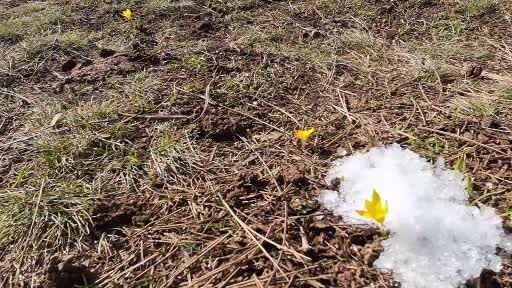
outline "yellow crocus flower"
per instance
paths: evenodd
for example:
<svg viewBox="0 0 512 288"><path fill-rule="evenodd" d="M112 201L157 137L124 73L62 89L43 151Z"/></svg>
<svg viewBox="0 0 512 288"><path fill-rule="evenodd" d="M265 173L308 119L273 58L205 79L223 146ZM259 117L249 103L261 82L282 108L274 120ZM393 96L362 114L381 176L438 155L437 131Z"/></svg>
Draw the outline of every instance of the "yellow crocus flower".
<svg viewBox="0 0 512 288"><path fill-rule="evenodd" d="M311 135L315 130L314 128L309 128L311 129L302 130L298 129L294 131L294 133L295 137L301 140L303 144L304 143L305 143Z"/></svg>
<svg viewBox="0 0 512 288"><path fill-rule="evenodd" d="M366 210L355 210L358 214L366 218L372 219L379 223L379 224L383 225L388 212L388 207L387 202L384 204L381 199L380 196L374 188L372 195L372 200L365 200L365 206Z"/></svg>
<svg viewBox="0 0 512 288"><path fill-rule="evenodd" d="M128 20L132 20L133 17L131 9L128 8L121 12L123 13L121 14L124 19Z"/></svg>

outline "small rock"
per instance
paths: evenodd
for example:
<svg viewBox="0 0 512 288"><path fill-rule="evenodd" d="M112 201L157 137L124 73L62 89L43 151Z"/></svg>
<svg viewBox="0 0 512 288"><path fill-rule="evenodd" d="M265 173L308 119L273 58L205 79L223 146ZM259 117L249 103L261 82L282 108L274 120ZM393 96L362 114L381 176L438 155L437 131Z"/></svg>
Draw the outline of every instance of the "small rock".
<svg viewBox="0 0 512 288"><path fill-rule="evenodd" d="M345 180L340 177L335 177L331 182L329 186L329 190L335 191L339 191L342 181Z"/></svg>
<svg viewBox="0 0 512 288"><path fill-rule="evenodd" d="M465 138L473 140L472 139L474 138L473 134L469 132L466 132L461 135Z"/></svg>
<svg viewBox="0 0 512 288"><path fill-rule="evenodd" d="M283 133L275 131L267 134L258 134L254 136L255 139L262 142L270 142L279 139L282 135L283 137Z"/></svg>
<svg viewBox="0 0 512 288"><path fill-rule="evenodd" d="M479 141L480 140L482 142L487 142L489 139L489 137L488 137L482 133L479 133L477 137Z"/></svg>
<svg viewBox="0 0 512 288"><path fill-rule="evenodd" d="M347 155L348 153L348 151L346 149L342 148L338 148L336 151L336 156L343 157Z"/></svg>
<svg viewBox="0 0 512 288"><path fill-rule="evenodd" d="M302 174L297 167L290 165L285 170L281 172L279 176L278 175L279 182L290 183L294 182L296 179L302 177L300 176L304 176Z"/></svg>
<svg viewBox="0 0 512 288"><path fill-rule="evenodd" d="M493 117L485 116L480 122L481 126L484 128L499 128L500 125L499 124Z"/></svg>
<svg viewBox="0 0 512 288"><path fill-rule="evenodd" d="M466 65L465 71L464 73L466 78L479 78L481 75L483 71L483 67L480 65L473 63L472 63L467 66Z"/></svg>
<svg viewBox="0 0 512 288"><path fill-rule="evenodd" d="M318 229L319 230L323 230L328 228L332 228L333 226L333 225L325 221L314 221L310 226L310 228Z"/></svg>

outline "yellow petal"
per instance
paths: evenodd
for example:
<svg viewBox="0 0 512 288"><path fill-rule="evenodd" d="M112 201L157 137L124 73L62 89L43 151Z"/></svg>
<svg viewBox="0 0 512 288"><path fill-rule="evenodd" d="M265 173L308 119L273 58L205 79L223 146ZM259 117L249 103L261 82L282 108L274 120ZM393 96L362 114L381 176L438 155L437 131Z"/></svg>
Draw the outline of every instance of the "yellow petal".
<svg viewBox="0 0 512 288"><path fill-rule="evenodd" d="M372 202L375 203L381 203L381 200L380 196L375 189L373 189L372 196Z"/></svg>
<svg viewBox="0 0 512 288"><path fill-rule="evenodd" d="M294 131L294 133L295 137L299 139L303 142L307 141L308 139L315 130L314 128L312 128L305 130L301 130L299 129Z"/></svg>
<svg viewBox="0 0 512 288"><path fill-rule="evenodd" d="M371 200L365 200L364 205L367 210L355 210L358 214L366 218L372 219L379 223L383 225L388 212L388 206L387 201L384 205L380 196L374 188Z"/></svg>
<svg viewBox="0 0 512 288"><path fill-rule="evenodd" d="M369 200L365 200L365 207L367 211L371 211L375 209L372 208L374 208L374 204L373 202Z"/></svg>
<svg viewBox="0 0 512 288"><path fill-rule="evenodd" d="M127 20L132 20L132 14L131 9L128 8L123 11L122 12L122 16Z"/></svg>
<svg viewBox="0 0 512 288"><path fill-rule="evenodd" d="M367 218L371 218L368 216L370 215L367 211L361 210L356 210L357 213L363 217Z"/></svg>

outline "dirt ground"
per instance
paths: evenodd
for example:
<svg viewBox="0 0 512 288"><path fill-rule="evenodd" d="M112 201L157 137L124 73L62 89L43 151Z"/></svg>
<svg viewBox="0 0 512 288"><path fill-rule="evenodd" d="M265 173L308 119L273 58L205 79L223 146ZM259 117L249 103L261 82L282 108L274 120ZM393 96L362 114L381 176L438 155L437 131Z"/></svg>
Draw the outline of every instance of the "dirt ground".
<svg viewBox="0 0 512 288"><path fill-rule="evenodd" d="M323 180L331 161L378 145L398 143L432 160L442 156L450 167L459 161L470 180L470 203L494 207L503 218L505 230L512 232L512 2L495 0L229 0L79 0L38 1L4 0L0 4L0 287L399 287L390 273L371 267L381 251L382 235L372 227L348 225L318 205L316 198L327 187ZM512 287L512 264L506 258L501 272L484 271L479 280L467 282L467 287L481 288ZM314 135L302 146L293 135L293 129L315 127ZM132 21L119 16L126 7L133 11Z"/></svg>

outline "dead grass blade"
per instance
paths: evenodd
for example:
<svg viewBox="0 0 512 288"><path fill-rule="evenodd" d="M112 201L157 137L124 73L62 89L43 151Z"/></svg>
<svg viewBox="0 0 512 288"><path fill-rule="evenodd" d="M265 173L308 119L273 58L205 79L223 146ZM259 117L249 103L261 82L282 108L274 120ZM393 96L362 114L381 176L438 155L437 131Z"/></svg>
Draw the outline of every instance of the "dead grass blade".
<svg viewBox="0 0 512 288"><path fill-rule="evenodd" d="M289 280L285 273L280 267L278 263L273 258L259 242L255 237L253 233L256 232L253 230L244 223L233 211L230 207L225 201L219 193L218 196L222 203L228 211L240 226L244 229L246 233L255 243L265 255L273 264L275 268L279 270L280 273L288 280Z"/></svg>
<svg viewBox="0 0 512 288"><path fill-rule="evenodd" d="M195 256L188 261L184 264L174 270L176 271L171 272L170 279L166 281L168 285L170 285L174 282L175 278L191 265L207 253L224 240L229 236L232 234L228 233L218 238L209 244L207 246L201 253Z"/></svg>
<svg viewBox="0 0 512 288"><path fill-rule="evenodd" d="M418 129L432 132L448 136L457 139L472 143L495 152L500 153L498 154L508 157L512 157L509 154L500 150L490 146L482 143L462 136L447 132L436 129L434 129L426 127L418 127Z"/></svg>

